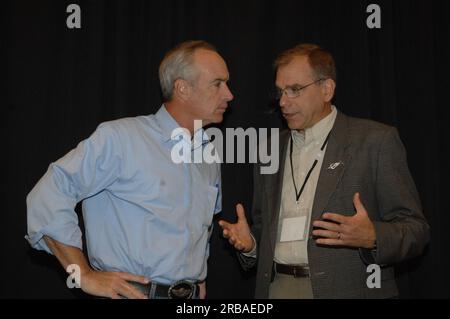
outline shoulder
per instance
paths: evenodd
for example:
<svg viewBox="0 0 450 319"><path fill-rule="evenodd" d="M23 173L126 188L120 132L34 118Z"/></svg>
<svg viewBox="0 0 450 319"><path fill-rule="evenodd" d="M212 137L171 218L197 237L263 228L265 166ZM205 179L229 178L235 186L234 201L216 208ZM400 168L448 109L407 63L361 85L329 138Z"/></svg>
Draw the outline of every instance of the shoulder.
<svg viewBox="0 0 450 319"><path fill-rule="evenodd" d="M110 135L111 136L122 137L132 135L136 135L140 131L146 128L151 128L153 123L151 116L139 116L135 117L129 117L103 122L99 124L96 130L102 134Z"/></svg>
<svg viewBox="0 0 450 319"><path fill-rule="evenodd" d="M346 122L349 136L351 140L356 141L360 141L365 143L369 143L373 142L378 144L387 138L396 136L398 135L397 130L395 127L379 122L373 120L348 116L341 113L339 116Z"/></svg>
<svg viewBox="0 0 450 319"><path fill-rule="evenodd" d="M150 125L151 123L151 115L149 116L145 116L127 117L109 121L103 122L99 124L98 129L115 130L132 130L137 128L141 126Z"/></svg>
<svg viewBox="0 0 450 319"><path fill-rule="evenodd" d="M390 131L396 130L395 127L379 122L370 119L358 118L345 115L341 114L341 116L345 117L347 121L348 127L351 132L357 132L367 134L369 135L374 134L384 134Z"/></svg>

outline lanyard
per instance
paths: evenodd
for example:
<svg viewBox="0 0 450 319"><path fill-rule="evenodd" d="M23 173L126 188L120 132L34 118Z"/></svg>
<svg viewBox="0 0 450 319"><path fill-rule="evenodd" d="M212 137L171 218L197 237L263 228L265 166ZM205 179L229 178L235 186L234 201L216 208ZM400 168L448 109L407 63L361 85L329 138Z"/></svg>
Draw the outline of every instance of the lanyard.
<svg viewBox="0 0 450 319"><path fill-rule="evenodd" d="M293 148L293 140L292 135L291 133L290 146L290 159L291 173L294 186L295 190L296 200L296 204L298 204L299 200L300 197L309 178L311 174L318 162L318 159L316 158L308 172L299 192L297 191L297 187L295 181L293 166L292 158ZM331 129L327 136L320 149L321 153L322 152L326 145L328 141L331 131Z"/></svg>

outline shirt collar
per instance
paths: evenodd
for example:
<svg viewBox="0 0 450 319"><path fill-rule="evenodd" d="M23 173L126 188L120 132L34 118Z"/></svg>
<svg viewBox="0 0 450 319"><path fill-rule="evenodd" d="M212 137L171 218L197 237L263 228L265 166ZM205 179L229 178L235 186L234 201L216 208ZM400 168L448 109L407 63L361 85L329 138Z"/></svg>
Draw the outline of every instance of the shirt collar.
<svg viewBox="0 0 450 319"><path fill-rule="evenodd" d="M181 127L174 118L170 114L167 110L164 104L163 104L155 115L156 120L158 124L161 129L161 133L163 137L163 141L166 142L172 140L172 132L176 129ZM193 149L194 149L210 141L209 137L203 128L199 128L194 134ZM178 134L173 137L178 141L177 137L182 134L182 130L178 130Z"/></svg>
<svg viewBox="0 0 450 319"><path fill-rule="evenodd" d="M318 122L313 126L303 131L298 132L297 130L292 130L293 141L295 142L297 146L308 145L313 142L320 143L325 137L332 128L336 118L337 114L337 110L335 106L331 104L331 112L325 117Z"/></svg>
<svg viewBox="0 0 450 319"><path fill-rule="evenodd" d="M203 128L201 128L194 132L193 145L192 149L196 149L196 148L204 145L205 144L210 142L210 139L206 132Z"/></svg>
<svg viewBox="0 0 450 319"><path fill-rule="evenodd" d="M161 133L163 137L164 142L171 140L171 136L173 131L178 128L180 127L176 120L172 117L163 104L155 115L155 117L156 121L161 129Z"/></svg>

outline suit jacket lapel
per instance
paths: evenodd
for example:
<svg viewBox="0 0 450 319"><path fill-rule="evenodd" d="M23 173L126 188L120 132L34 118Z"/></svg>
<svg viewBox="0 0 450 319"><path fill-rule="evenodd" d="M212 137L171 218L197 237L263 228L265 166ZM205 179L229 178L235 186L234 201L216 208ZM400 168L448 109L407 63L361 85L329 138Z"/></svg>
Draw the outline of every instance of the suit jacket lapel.
<svg viewBox="0 0 450 319"><path fill-rule="evenodd" d="M312 211L312 216L311 221L319 219L328 203L347 167L351 159L351 155L348 151L349 140L348 135L348 127L347 118L343 113L338 112L336 119L331 132L322 165L316 190Z"/></svg>

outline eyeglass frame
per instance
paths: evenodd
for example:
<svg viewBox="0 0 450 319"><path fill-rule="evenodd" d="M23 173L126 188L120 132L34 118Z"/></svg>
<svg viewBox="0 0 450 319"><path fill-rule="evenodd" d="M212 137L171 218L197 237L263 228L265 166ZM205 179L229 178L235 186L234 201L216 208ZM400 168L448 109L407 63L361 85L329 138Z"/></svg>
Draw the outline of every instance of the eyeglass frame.
<svg viewBox="0 0 450 319"><path fill-rule="evenodd" d="M289 98L295 98L299 96L303 92L301 91L305 89L308 87L321 81L327 80L329 78L320 78L310 83L303 86L297 87L297 84L293 85L294 86L289 86L283 89L277 88L274 94L274 96L276 100L280 100L284 93L286 92L286 96ZM296 89L296 93L292 93L292 89ZM291 90L291 94L287 93L290 92L287 90Z"/></svg>

